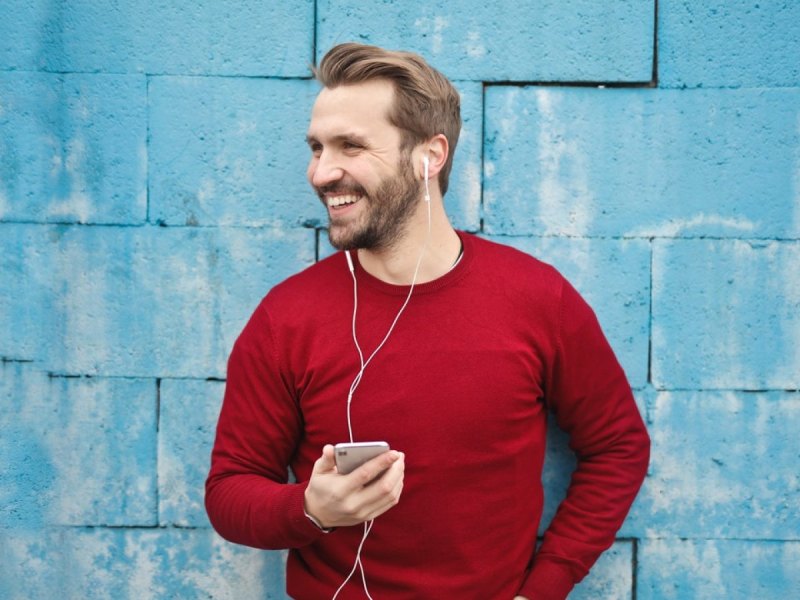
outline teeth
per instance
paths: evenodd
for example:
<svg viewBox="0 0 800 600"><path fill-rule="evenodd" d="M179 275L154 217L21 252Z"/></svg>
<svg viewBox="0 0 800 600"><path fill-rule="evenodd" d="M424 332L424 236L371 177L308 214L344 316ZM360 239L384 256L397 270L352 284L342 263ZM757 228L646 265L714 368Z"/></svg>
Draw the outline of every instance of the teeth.
<svg viewBox="0 0 800 600"><path fill-rule="evenodd" d="M338 196L329 196L327 199L327 203L328 207L338 207L347 204L351 204L356 202L359 198L359 196L353 195L342 195Z"/></svg>

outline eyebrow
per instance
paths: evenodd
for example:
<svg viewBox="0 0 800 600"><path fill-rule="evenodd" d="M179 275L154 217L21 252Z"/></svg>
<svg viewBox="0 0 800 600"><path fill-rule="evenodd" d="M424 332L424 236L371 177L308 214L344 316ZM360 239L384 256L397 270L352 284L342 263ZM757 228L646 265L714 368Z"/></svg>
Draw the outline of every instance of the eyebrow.
<svg viewBox="0 0 800 600"><path fill-rule="evenodd" d="M360 145L367 145L367 138L355 133L348 133L346 134L339 134L331 137L329 141L336 143L346 141L354 142ZM319 143L319 141L314 135L306 135L305 138L307 144Z"/></svg>

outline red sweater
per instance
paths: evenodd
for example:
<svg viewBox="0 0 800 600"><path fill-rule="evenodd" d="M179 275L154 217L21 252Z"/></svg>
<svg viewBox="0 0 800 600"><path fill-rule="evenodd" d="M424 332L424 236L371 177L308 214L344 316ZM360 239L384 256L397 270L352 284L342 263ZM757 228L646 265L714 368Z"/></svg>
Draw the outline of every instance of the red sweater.
<svg viewBox="0 0 800 600"><path fill-rule="evenodd" d="M461 233L465 254L456 268L437 280L417 286L390 339L367 368L351 404L355 441L385 440L406 454L405 486L399 504L377 519L361 554L371 594L376 600L438 598L510 599L517 593L533 598L564 598L613 540L645 476L650 442L623 372L588 305L555 269L511 248ZM337 253L276 286L261 303L234 345L206 490L206 505L212 525L227 540L260 548L289 548L286 589L294 599L330 599L351 568L362 533L361 525L322 533L303 514L303 494L313 466L324 444L347 441L346 394L360 363L350 334L354 291L343 253ZM579 460L568 493L535 553L543 496L541 480L548 408L554 412ZM366 357L380 342L406 296L408 287L388 285L355 266L359 286L357 334ZM365 598L358 574L338 598ZM288 483L290 467L297 483Z"/></svg>

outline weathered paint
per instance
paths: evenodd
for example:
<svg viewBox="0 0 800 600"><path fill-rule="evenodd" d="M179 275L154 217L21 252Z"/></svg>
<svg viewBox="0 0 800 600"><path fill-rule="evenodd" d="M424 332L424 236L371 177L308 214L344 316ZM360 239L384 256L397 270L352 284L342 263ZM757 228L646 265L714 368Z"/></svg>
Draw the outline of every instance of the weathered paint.
<svg viewBox="0 0 800 600"><path fill-rule="evenodd" d="M519 235L662 237L798 238L797 152L800 142L800 89L689 90L560 88L490 86L486 94L486 137L484 175L485 228L489 233Z"/></svg>
<svg viewBox="0 0 800 600"><path fill-rule="evenodd" d="M223 390L227 354L250 312L273 284L332 252L325 236L325 213L304 180L308 151L303 140L317 84L310 80L310 63L336 42L354 39L419 51L450 76L461 94L464 122L446 204L457 226L516 247L555 265L592 304L633 385L654 442L649 477L616 541L570 598L791 598L799 595L800 525L797 514L800 413L800 113L800 4L789 2L650 0L478 3L323 0L275 4L247 0L237 3L103 3L10 0L0 10L0 463L0 598L284 598L284 552L261 552L224 543L208 526L201 489ZM545 470L545 528L566 488L574 463L565 434L552 427Z"/></svg>
<svg viewBox="0 0 800 600"><path fill-rule="evenodd" d="M453 78L491 81L650 81L652 75L655 4L652 0L616 0L599 3L589 0L574 0L567 5L557 0L521 0L500 3L470 2L461 5L443 0L423 2L360 2L356 0L319 0L317 7L319 42L317 46L318 57L332 45L353 39L390 48L404 48L423 54L438 68Z"/></svg>

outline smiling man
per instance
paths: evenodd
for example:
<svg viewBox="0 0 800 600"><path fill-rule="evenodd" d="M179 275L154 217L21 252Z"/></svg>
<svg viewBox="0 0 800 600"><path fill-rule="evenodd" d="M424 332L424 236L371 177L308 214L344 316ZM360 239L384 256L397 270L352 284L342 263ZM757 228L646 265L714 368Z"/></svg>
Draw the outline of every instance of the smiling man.
<svg viewBox="0 0 800 600"><path fill-rule="evenodd" d="M645 476L650 443L625 377L590 308L564 278L550 266L510 248L453 229L442 203L461 126L459 96L449 81L417 55L345 43L330 50L315 73L321 85L306 136L311 154L306 176L329 212L329 238L339 252L274 287L260 304L234 345L206 490L206 506L213 526L228 540L260 548L288 548L287 591L292 598L481 599L562 599L582 579L600 554L610 546ZM537 550L537 531L544 501L541 480L548 409L568 435L578 463L566 496ZM337 470L332 443L385 441L393 448L346 474Z"/></svg>
<svg viewBox="0 0 800 600"><path fill-rule="evenodd" d="M338 248L387 249L399 240L407 226L420 197L420 180L415 175L408 150L400 150L402 141L400 131L386 120L386 112L393 101L392 85L382 79L363 83L322 90L315 104L307 140L313 154L308 169L308 178L329 210L329 234L332 244Z"/></svg>

